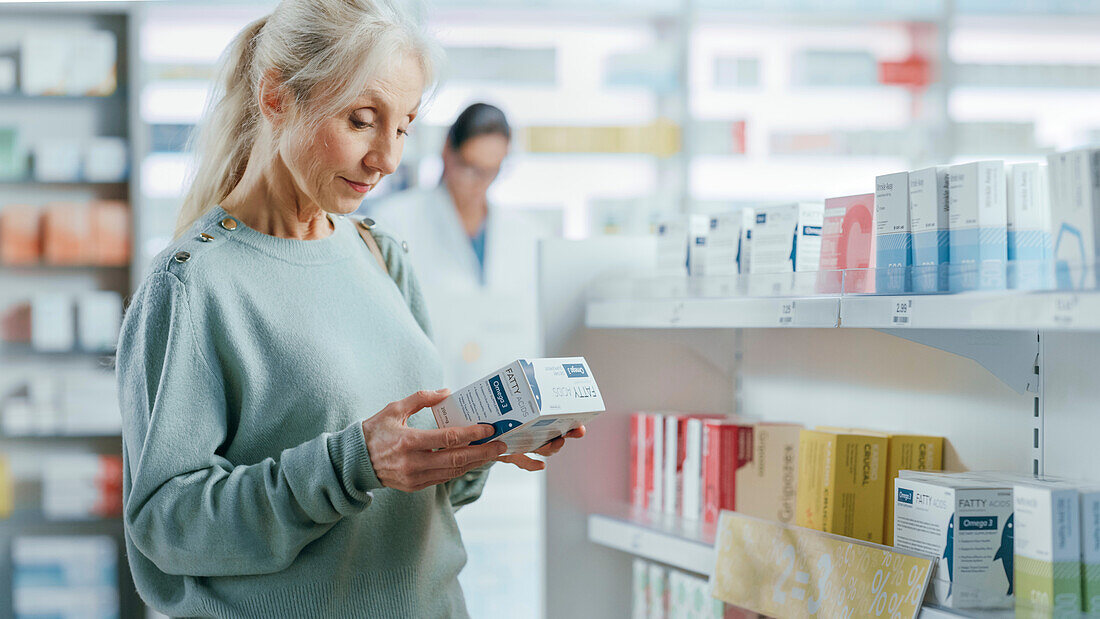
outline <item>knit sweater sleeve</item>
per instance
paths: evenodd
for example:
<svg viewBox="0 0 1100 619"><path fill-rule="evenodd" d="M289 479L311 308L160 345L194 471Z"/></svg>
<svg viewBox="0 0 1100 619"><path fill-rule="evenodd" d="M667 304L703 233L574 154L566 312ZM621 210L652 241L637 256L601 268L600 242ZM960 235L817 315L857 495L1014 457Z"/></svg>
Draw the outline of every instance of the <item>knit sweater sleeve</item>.
<svg viewBox="0 0 1100 619"><path fill-rule="evenodd" d="M373 470L359 422L335 433L322 435L281 452L278 458L247 464L233 464L218 452L229 436L224 379L212 369L191 313L187 287L170 271L152 274L134 296L123 325L117 356L117 367L127 481L124 485L124 519L127 533L137 550L167 574L198 576L253 575L281 571L291 564L305 546L327 532L339 519L367 508L372 500L371 491L382 487Z"/></svg>

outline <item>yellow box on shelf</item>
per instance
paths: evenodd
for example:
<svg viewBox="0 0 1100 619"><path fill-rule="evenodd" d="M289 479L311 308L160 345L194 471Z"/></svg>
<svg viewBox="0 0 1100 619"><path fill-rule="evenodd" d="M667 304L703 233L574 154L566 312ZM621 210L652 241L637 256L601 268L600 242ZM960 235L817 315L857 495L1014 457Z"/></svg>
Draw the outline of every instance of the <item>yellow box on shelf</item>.
<svg viewBox="0 0 1100 619"><path fill-rule="evenodd" d="M797 510L797 524L804 527L877 543L882 541L888 441L885 436L851 431L818 430L802 430L800 435Z"/></svg>
<svg viewBox="0 0 1100 619"><path fill-rule="evenodd" d="M679 153L681 146L681 127L663 118L649 124L634 126L531 126L524 130L525 151L535 153L616 153L649 154L665 157Z"/></svg>
<svg viewBox="0 0 1100 619"><path fill-rule="evenodd" d="M943 464L944 437L888 433L879 431L855 428L841 428L829 426L816 426L817 430L830 432L867 434L885 437L888 441L884 499L883 538L881 543L887 546L893 546L893 529L894 509L893 482L902 470L925 471L941 471Z"/></svg>

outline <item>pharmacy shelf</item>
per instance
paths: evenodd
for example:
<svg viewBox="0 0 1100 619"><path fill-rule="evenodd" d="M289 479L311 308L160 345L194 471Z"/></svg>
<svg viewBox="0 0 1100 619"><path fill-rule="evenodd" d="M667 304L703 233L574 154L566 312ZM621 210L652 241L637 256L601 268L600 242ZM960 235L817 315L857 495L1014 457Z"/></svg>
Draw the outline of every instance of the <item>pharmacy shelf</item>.
<svg viewBox="0 0 1100 619"><path fill-rule="evenodd" d="M708 576L713 572L716 560L713 526L705 533L701 524L689 525L679 519L662 519L658 516L644 513L630 514L625 511L618 515L590 514L588 518L588 538L591 542L698 574Z"/></svg>
<svg viewBox="0 0 1100 619"><path fill-rule="evenodd" d="M717 558L714 543L714 529L695 523L688 523L680 519L636 512L624 509L620 514L589 514L588 519L588 540L594 543L638 557L664 564L708 577L712 574ZM972 612L949 609L933 606L924 606L919 615L919 619L953 619L963 617L986 619L1005 619L1013 616L1012 611Z"/></svg>
<svg viewBox="0 0 1100 619"><path fill-rule="evenodd" d="M125 187L129 185L128 181L46 181L31 179L0 179L0 186L50 187L74 188L91 187Z"/></svg>
<svg viewBox="0 0 1100 619"><path fill-rule="evenodd" d="M840 297L745 297L739 298L611 299L590 301L587 306L586 323L589 328L763 328L774 327L833 328L838 326Z"/></svg>
<svg viewBox="0 0 1100 619"><path fill-rule="evenodd" d="M898 328L933 329L1100 331L1100 293L1093 291L1024 292L1003 291L999 292L941 295L812 297L779 298L759 297L730 298L596 299L587 303L586 323L589 328L745 328L786 327L891 329Z"/></svg>

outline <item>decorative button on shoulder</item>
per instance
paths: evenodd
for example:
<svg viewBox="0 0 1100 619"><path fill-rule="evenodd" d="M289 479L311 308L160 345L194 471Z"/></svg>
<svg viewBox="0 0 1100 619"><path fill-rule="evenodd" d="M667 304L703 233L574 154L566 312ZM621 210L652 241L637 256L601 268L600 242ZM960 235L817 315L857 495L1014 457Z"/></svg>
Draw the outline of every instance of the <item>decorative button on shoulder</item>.
<svg viewBox="0 0 1100 619"><path fill-rule="evenodd" d="M213 241L215 237L207 233L201 233L199 238L203 242L209 242Z"/></svg>
<svg viewBox="0 0 1100 619"><path fill-rule="evenodd" d="M226 230L231 231L235 230L238 226L238 222L234 219L230 217L227 217L220 222L221 227Z"/></svg>
<svg viewBox="0 0 1100 619"><path fill-rule="evenodd" d="M404 252L407 253L409 252L409 247L407 242L403 241L402 240L401 246Z"/></svg>
<svg viewBox="0 0 1100 619"><path fill-rule="evenodd" d="M187 261L191 258L191 253L184 251L179 251L174 256L174 260L179 263L183 263Z"/></svg>
<svg viewBox="0 0 1100 619"><path fill-rule="evenodd" d="M369 230L374 226L376 222L370 218L364 218L358 221L360 227L364 229Z"/></svg>

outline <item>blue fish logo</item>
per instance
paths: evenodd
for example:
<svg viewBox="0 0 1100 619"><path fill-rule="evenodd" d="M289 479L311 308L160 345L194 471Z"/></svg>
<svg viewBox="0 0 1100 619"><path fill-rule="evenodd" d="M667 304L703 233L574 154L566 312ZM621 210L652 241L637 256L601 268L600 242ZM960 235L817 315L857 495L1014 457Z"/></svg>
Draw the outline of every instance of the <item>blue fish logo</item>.
<svg viewBox="0 0 1100 619"><path fill-rule="evenodd" d="M472 442L471 445L480 445L491 441L503 434L521 425L520 421L512 419L503 419L492 423L481 422L480 425L488 425L494 428L494 434L487 438Z"/></svg>
<svg viewBox="0 0 1100 619"><path fill-rule="evenodd" d="M952 514L948 525L945 550L943 557L946 561L948 573L949 585L948 596L950 596L953 588L953 548L954 526L954 514Z"/></svg>
<svg viewBox="0 0 1100 619"><path fill-rule="evenodd" d="M1013 595L1014 544L1013 521L1014 515L1008 518L1002 533L1000 546L993 558L994 561L1001 560L1004 571L1009 584L1007 595Z"/></svg>

